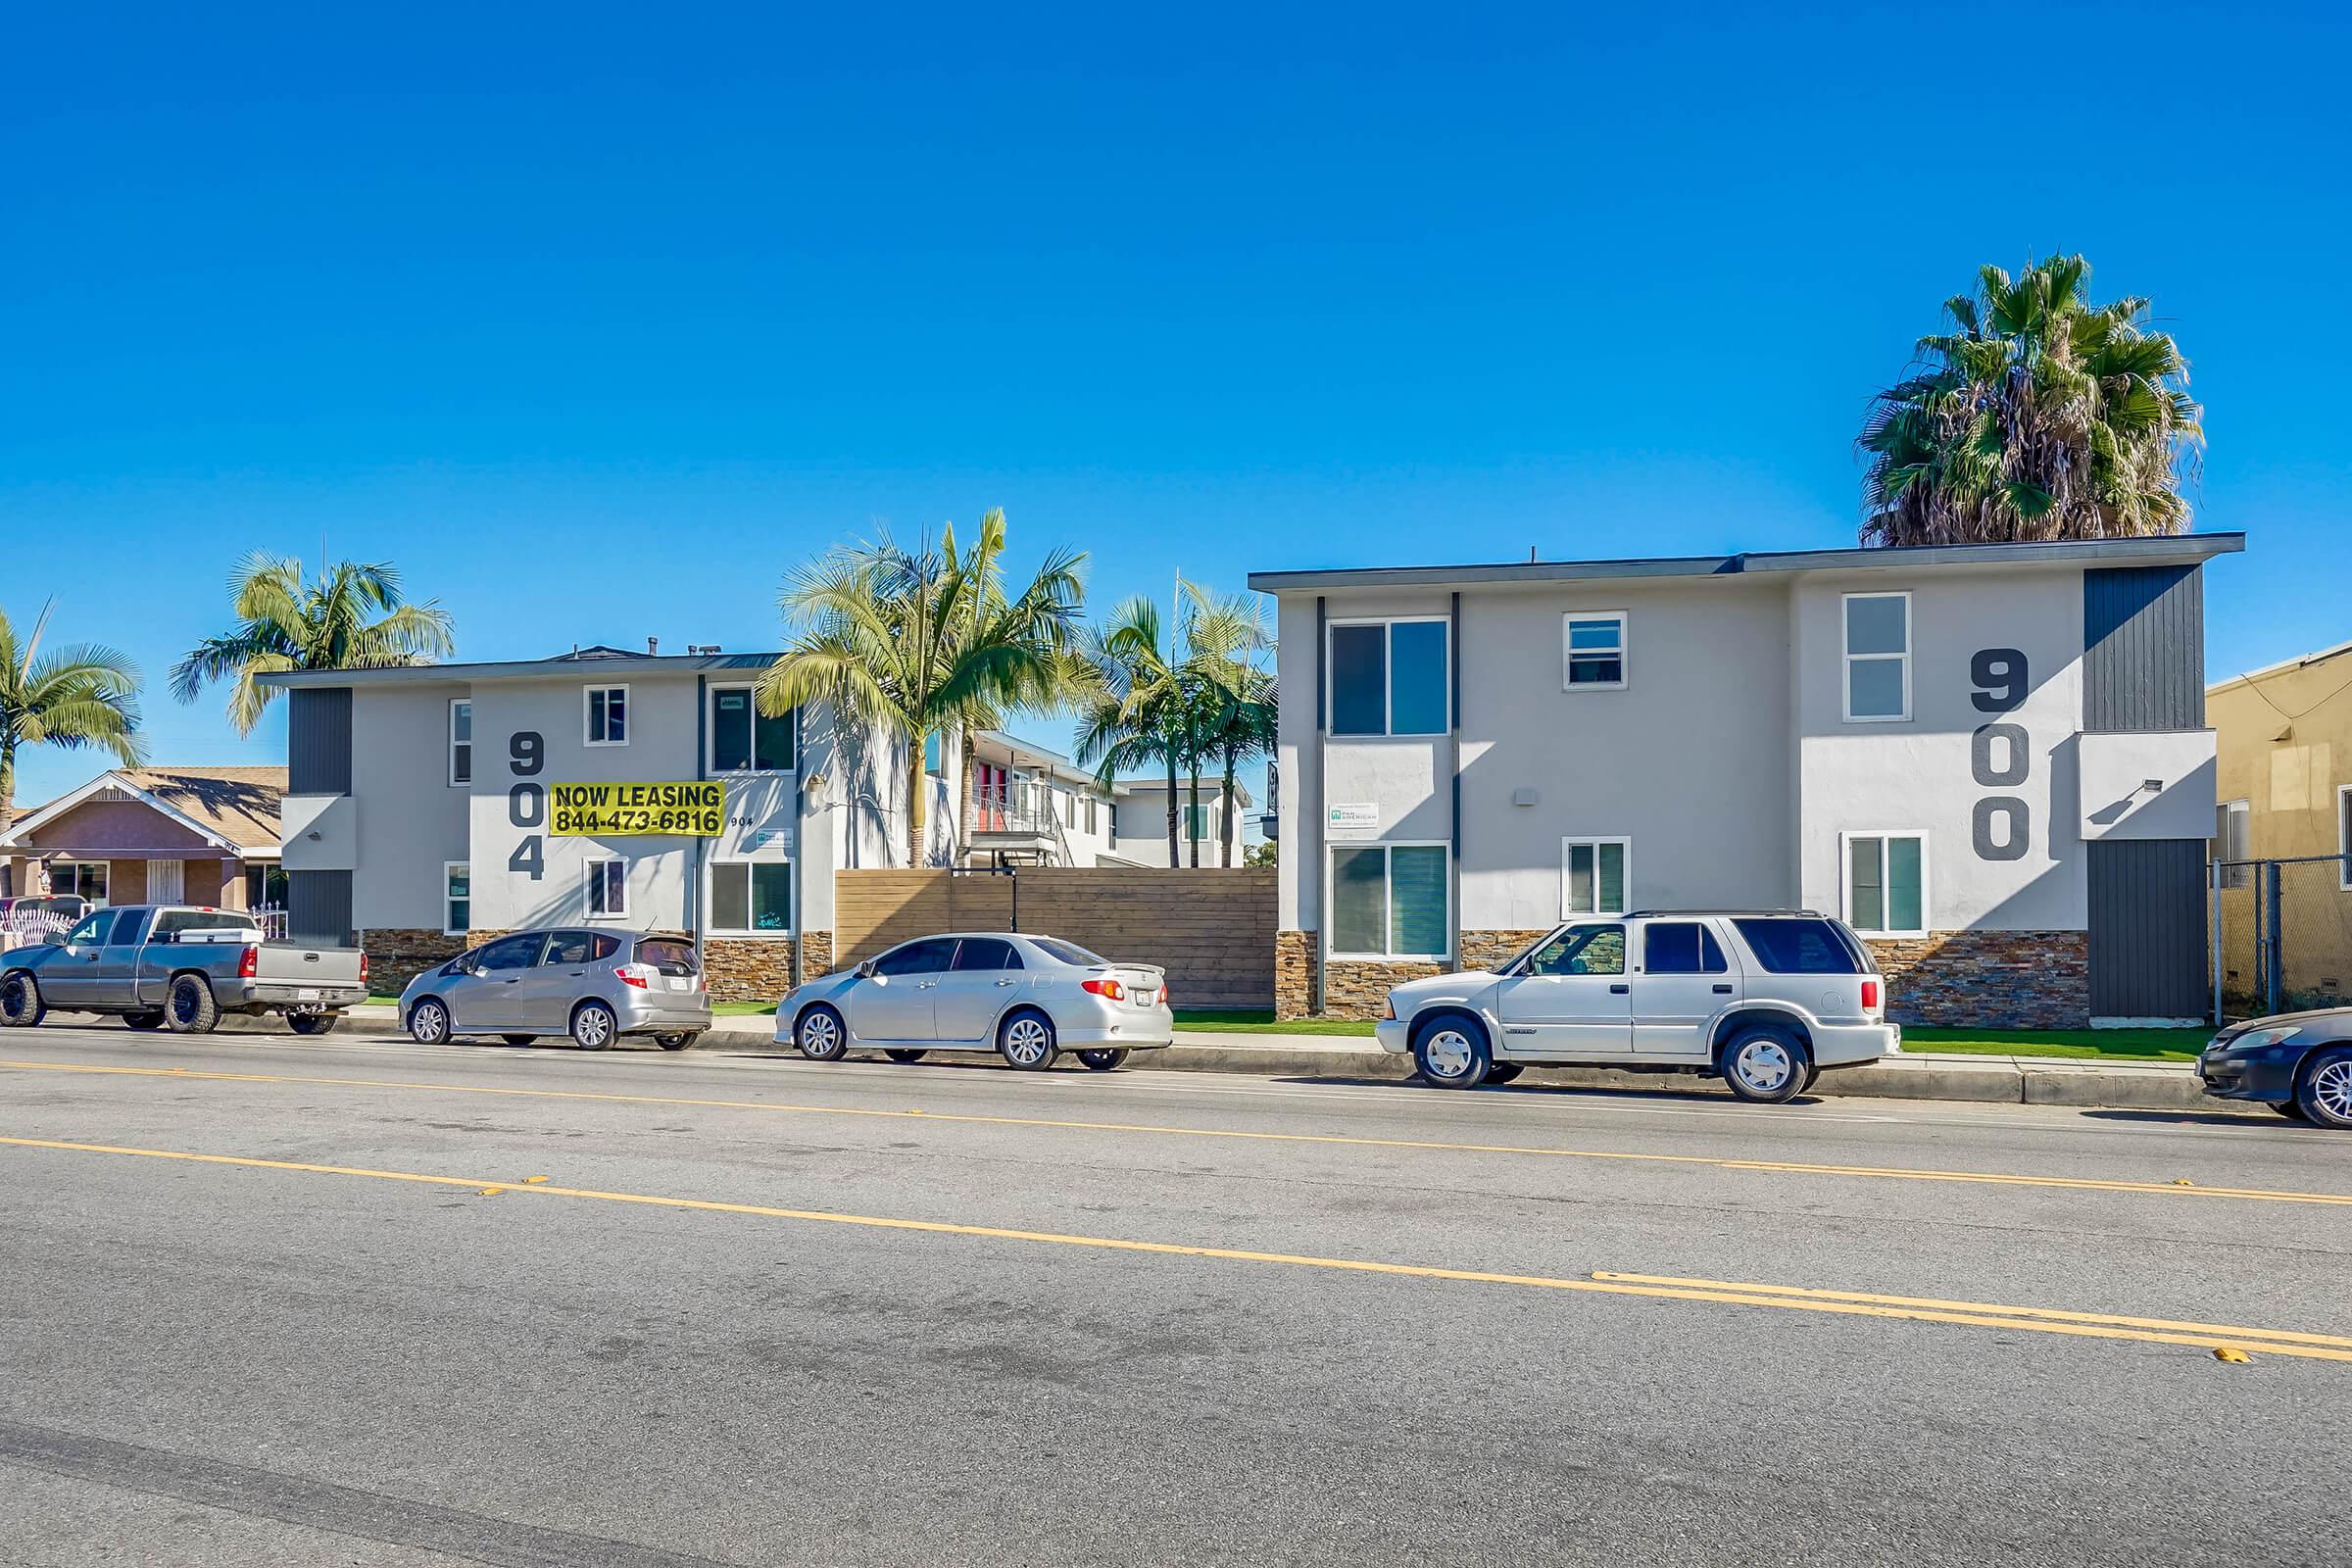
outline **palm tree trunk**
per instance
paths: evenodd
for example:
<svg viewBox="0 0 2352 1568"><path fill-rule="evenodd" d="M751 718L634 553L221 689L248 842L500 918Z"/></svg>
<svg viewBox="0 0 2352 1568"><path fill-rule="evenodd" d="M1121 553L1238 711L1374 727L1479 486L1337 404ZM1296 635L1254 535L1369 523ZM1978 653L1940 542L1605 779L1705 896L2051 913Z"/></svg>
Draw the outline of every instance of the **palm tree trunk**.
<svg viewBox="0 0 2352 1568"><path fill-rule="evenodd" d="M959 757L959 795L954 807L955 816L957 827L957 860L963 858L973 830L974 801L975 749L972 743L973 732L968 725L958 731Z"/></svg>
<svg viewBox="0 0 2352 1568"><path fill-rule="evenodd" d="M927 736L914 733L910 738L908 764L910 787L908 822L908 868L920 868L926 863L925 849L928 812L927 790L928 776L925 769L924 745Z"/></svg>
<svg viewBox="0 0 2352 1568"><path fill-rule="evenodd" d="M1235 775L1237 764L1237 750L1230 742L1223 750L1222 803L1223 814L1221 838L1222 865L1226 868L1233 867L1236 831L1235 822Z"/></svg>
<svg viewBox="0 0 2352 1568"><path fill-rule="evenodd" d="M1182 867L1179 846L1179 807L1177 766L1179 751L1178 744L1172 736L1167 739L1163 754L1167 764L1167 831L1171 870Z"/></svg>
<svg viewBox="0 0 2352 1568"><path fill-rule="evenodd" d="M1196 827L1199 817L1199 765L1200 759L1197 751L1188 756L1188 784L1187 835L1191 868L1198 869L1200 864L1200 841Z"/></svg>

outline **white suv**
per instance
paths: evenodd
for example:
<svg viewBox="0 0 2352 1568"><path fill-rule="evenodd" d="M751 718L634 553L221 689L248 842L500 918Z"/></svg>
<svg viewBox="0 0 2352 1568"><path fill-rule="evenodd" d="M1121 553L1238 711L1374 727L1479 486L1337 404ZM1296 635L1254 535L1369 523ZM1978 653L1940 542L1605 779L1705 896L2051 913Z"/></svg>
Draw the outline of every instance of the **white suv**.
<svg viewBox="0 0 2352 1568"><path fill-rule="evenodd" d="M1864 1063L1900 1050L1899 1028L1885 1021L1886 986L1866 946L1840 921L1806 911L1658 911L1579 920L1562 926L1494 969L1423 978L1392 989L1375 1032L1384 1051L1415 1055L1422 1077L1438 1087L1463 1088L1507 1081L1529 1064L1609 1065L1721 1076L1737 1097L1776 1104L1806 1091L1823 1068Z"/></svg>

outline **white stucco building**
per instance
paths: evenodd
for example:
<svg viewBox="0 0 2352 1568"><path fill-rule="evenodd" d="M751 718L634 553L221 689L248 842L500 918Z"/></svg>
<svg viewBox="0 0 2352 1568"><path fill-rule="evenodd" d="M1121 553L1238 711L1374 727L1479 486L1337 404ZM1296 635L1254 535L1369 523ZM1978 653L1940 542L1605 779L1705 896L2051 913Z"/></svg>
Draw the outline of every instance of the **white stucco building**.
<svg viewBox="0 0 2352 1568"><path fill-rule="evenodd" d="M2240 534L2092 542L1755 554L1729 557L1256 573L1250 584L1278 598L1283 706L1274 808L1282 825L1278 988L1283 1010L1368 1014L1395 979L1497 957L1566 917L1679 907L1811 907L1847 918L1881 955L1899 1018L2027 1026L2125 1017L2192 1017L2204 1011L2203 866L2214 814L2214 736L2204 723L2200 569L2209 559L2243 548Z"/></svg>

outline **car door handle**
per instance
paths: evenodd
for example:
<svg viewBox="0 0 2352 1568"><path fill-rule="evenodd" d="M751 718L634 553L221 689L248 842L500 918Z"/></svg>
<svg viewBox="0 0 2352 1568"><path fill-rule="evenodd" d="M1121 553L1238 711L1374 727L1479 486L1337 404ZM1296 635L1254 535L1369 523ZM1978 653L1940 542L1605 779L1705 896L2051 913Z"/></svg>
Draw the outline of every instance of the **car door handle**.
<svg viewBox="0 0 2352 1568"><path fill-rule="evenodd" d="M1630 984L1619 983L1610 985L1609 991L1613 995L1630 995Z"/></svg>
<svg viewBox="0 0 2352 1568"><path fill-rule="evenodd" d="M936 988L938 981L917 982L916 989L931 989Z"/></svg>
<svg viewBox="0 0 2352 1568"><path fill-rule="evenodd" d="M1019 982L1009 979L999 979L994 983L999 988L1015 986Z"/></svg>
<svg viewBox="0 0 2352 1568"><path fill-rule="evenodd" d="M1714 995L1733 995L1734 987L1728 984L1716 984L1711 988Z"/></svg>

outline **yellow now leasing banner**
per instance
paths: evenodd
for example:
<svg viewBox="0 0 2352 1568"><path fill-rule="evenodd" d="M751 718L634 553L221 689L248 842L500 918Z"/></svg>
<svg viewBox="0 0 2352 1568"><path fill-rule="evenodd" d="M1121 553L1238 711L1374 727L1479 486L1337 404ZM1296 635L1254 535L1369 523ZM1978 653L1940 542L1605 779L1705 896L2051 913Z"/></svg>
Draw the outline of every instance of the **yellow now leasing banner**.
<svg viewBox="0 0 2352 1568"><path fill-rule="evenodd" d="M557 836L680 835L713 837L721 833L725 808L725 785L717 780L634 783L558 783L551 786L552 833Z"/></svg>

